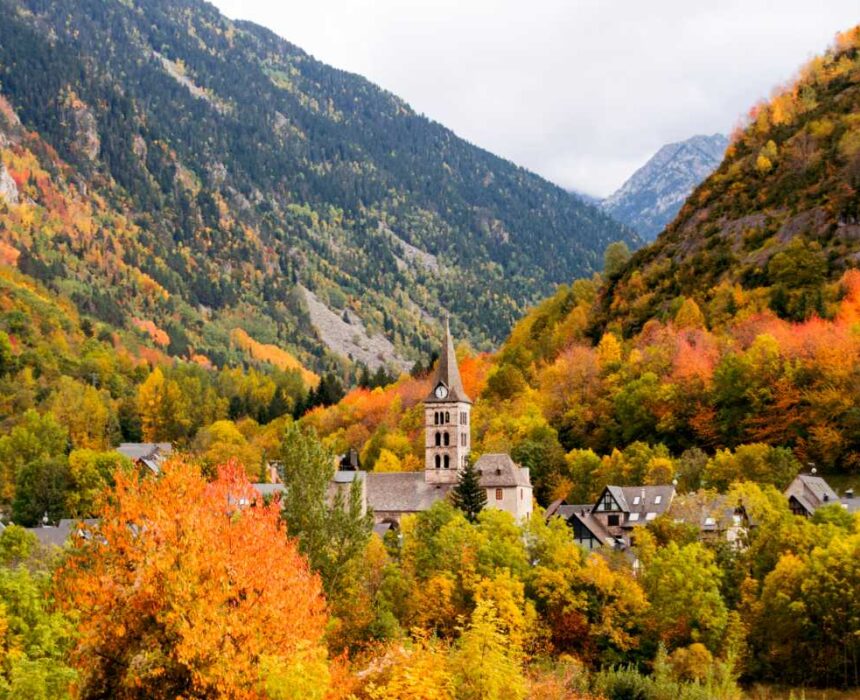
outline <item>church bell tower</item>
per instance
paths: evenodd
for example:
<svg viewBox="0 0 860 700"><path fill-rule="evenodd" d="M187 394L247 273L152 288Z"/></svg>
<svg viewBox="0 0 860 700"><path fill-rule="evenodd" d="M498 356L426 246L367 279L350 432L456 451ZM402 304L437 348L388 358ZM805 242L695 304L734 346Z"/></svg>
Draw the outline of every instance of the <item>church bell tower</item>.
<svg viewBox="0 0 860 700"><path fill-rule="evenodd" d="M466 466L466 460L471 448L470 417L472 403L463 388L447 317L445 324L445 339L429 394L425 400L425 479L427 483L440 484L455 484L458 480L460 471Z"/></svg>

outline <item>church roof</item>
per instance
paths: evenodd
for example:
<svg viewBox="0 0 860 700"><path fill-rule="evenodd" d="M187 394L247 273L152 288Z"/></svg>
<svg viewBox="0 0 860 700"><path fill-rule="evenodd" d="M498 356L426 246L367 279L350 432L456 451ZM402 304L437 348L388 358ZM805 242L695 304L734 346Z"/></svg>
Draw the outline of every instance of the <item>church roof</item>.
<svg viewBox="0 0 860 700"><path fill-rule="evenodd" d="M421 472L385 473L370 472L366 474L367 505L375 512L420 512L428 509L437 501L443 499L452 485L426 484L425 473Z"/></svg>
<svg viewBox="0 0 860 700"><path fill-rule="evenodd" d="M458 401L472 403L463 387L455 352L453 340L450 330L447 317L445 323L445 332L446 336L431 387L431 391L425 402L454 402ZM443 399L436 398L434 391L439 384L443 384L448 390L448 396Z"/></svg>
<svg viewBox="0 0 860 700"><path fill-rule="evenodd" d="M507 453L489 453L481 456L475 463L475 468L480 478L480 485L485 488L498 487L525 486L531 487L529 470L518 466Z"/></svg>

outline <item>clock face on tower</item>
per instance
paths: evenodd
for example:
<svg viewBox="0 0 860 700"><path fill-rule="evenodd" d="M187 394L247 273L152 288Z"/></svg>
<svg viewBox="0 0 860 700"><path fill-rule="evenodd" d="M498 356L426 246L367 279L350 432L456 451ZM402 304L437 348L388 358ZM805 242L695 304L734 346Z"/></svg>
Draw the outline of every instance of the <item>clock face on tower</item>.
<svg viewBox="0 0 860 700"><path fill-rule="evenodd" d="M448 395L448 390L443 384L439 384L435 390L435 396L439 399L445 399Z"/></svg>

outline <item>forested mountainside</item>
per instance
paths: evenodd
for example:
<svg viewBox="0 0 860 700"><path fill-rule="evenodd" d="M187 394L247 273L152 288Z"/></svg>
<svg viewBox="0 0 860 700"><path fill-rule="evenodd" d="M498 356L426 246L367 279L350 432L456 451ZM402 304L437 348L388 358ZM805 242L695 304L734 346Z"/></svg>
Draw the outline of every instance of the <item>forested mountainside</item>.
<svg viewBox="0 0 860 700"><path fill-rule="evenodd" d="M613 323L627 335L637 332L651 318L668 318L684 297L695 300L711 324L719 324L723 318L768 309L782 318L800 321L815 316L830 318L835 314L840 285L836 283L846 270L857 266L860 253L860 115L860 81L855 34L848 31L830 52L807 63L796 79L770 100L751 109L748 125L733 135L721 166L696 189L656 243L634 255L624 270L612 278L601 298L600 328Z"/></svg>
<svg viewBox="0 0 860 700"><path fill-rule="evenodd" d="M646 240L653 240L675 217L689 195L721 162L729 140L723 134L714 134L709 136L697 135L683 141L665 145L639 169L614 193L600 202L601 208L617 220L626 224L635 230Z"/></svg>
<svg viewBox="0 0 860 700"><path fill-rule="evenodd" d="M636 245L636 235L537 176L469 144L363 78L328 67L258 25L230 21L205 2L1 0L0 13L0 90L7 103L1 130L8 132L19 118L28 143L13 134L3 139L5 178L26 191L0 205L4 218L38 218L58 213L51 231L14 219L1 228L3 244L13 248L20 270L69 295L82 313L128 328L138 319L158 329L172 355L203 355L218 365L231 359L231 333L239 327L255 341L280 345L317 370L326 365L325 348L375 367L385 356L403 368L428 351L434 322L446 311L479 348L501 340L521 311L562 280L598 270L605 245L620 238ZM40 190L47 181L68 200L95 203L102 212L85 241ZM26 160L28 148L45 177L38 181Z"/></svg>
<svg viewBox="0 0 860 700"><path fill-rule="evenodd" d="M735 136L724 163L692 196L677 219L657 241L625 261L617 245L608 250L606 276L566 284L522 319L497 354L464 358L464 378L469 396L479 397L473 412L473 448L477 453L507 451L530 469L542 504L561 496L583 504L608 483L635 484L678 478L684 488L723 487L735 479L746 478L781 485L809 461L829 472L860 473L860 278L857 255L860 226L856 224L860 167L860 54L860 28L841 34L832 50L804 68L798 81L752 112L750 125ZM338 449L357 448L369 468L383 458L386 465L414 466L422 453L420 399L429 389L410 377L384 391L354 391L337 406L314 411L305 418Z"/></svg>

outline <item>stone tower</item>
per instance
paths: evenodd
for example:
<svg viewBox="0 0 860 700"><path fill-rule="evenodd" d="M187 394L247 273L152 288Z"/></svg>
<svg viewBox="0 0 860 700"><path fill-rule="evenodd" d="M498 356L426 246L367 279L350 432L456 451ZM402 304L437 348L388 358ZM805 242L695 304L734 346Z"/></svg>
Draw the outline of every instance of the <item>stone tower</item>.
<svg viewBox="0 0 860 700"><path fill-rule="evenodd" d="M425 400L425 479L428 484L456 484L461 470L465 467L471 445L470 424L471 401L464 391L447 318L445 324L445 339L429 395Z"/></svg>

